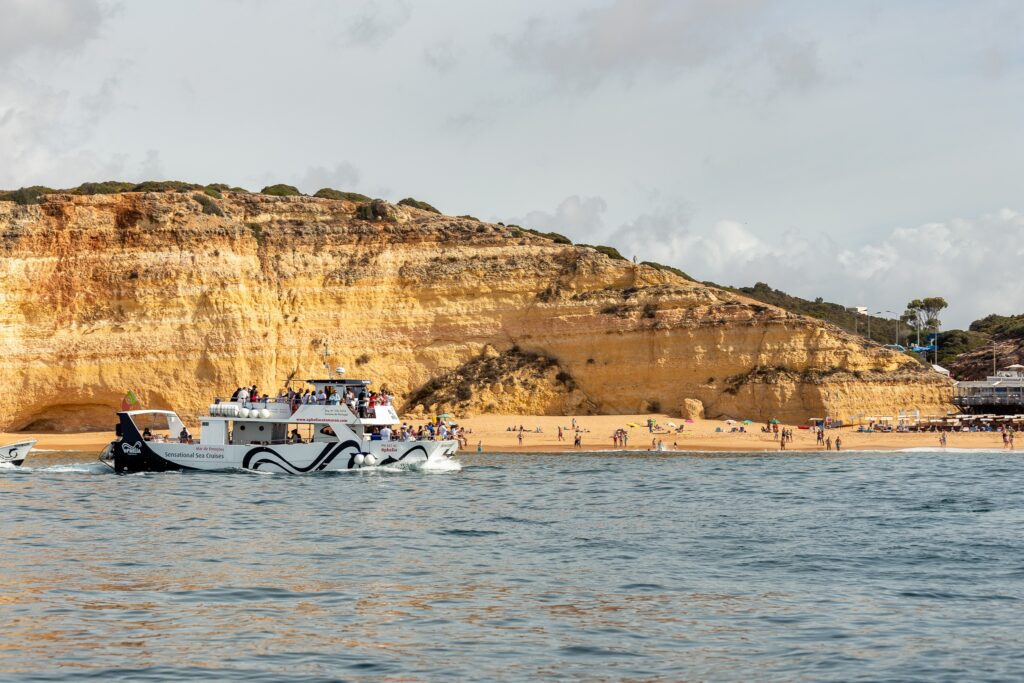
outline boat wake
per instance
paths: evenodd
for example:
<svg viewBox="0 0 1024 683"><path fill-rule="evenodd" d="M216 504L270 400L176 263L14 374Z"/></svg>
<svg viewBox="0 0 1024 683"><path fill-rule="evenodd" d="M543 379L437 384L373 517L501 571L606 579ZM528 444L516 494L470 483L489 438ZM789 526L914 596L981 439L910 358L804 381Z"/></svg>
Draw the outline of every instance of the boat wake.
<svg viewBox="0 0 1024 683"><path fill-rule="evenodd" d="M0 463L0 472L35 473L74 474L88 474L92 475L107 474L113 473L113 470L108 466L99 462L93 463L76 463L62 464L39 467L35 467L28 465L16 466L9 463Z"/></svg>

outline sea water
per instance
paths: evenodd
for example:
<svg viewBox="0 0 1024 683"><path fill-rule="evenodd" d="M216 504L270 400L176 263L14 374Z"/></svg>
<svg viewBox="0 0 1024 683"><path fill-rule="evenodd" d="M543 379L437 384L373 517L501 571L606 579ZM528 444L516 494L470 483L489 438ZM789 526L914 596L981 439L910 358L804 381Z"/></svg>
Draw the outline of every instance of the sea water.
<svg viewBox="0 0 1024 683"><path fill-rule="evenodd" d="M705 680L1018 680L1024 677L1024 530L1024 457L1016 454L915 452L882 454L701 456L576 454L461 455L462 470L342 473L308 476L170 473L117 476L85 454L32 454L26 468L0 470L0 571L0 678L48 680L153 680L189 678L253 680L531 680L542 678Z"/></svg>

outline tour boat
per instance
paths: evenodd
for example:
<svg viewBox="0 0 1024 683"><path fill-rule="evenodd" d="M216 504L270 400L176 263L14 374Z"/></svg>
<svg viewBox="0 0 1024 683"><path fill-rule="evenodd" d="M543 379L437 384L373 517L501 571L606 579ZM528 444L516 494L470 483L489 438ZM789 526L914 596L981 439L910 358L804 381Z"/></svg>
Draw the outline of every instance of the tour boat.
<svg viewBox="0 0 1024 683"><path fill-rule="evenodd" d="M22 465L28 454L36 443L36 439L27 439L27 440L0 446L0 463L7 463L16 466Z"/></svg>
<svg viewBox="0 0 1024 683"><path fill-rule="evenodd" d="M386 433L401 421L392 405L379 405L356 412L344 403L293 403L271 399L266 401L229 401L209 405L209 414L200 418L201 428L199 439L193 439L176 413L168 410L131 410L119 412L118 439L110 444L102 457L113 461L115 471L121 473L191 470L245 470L300 474L402 464L428 465L452 458L458 447L457 440L381 440L379 431ZM306 380L316 391L344 395L348 389L359 395L371 383L366 380Z"/></svg>

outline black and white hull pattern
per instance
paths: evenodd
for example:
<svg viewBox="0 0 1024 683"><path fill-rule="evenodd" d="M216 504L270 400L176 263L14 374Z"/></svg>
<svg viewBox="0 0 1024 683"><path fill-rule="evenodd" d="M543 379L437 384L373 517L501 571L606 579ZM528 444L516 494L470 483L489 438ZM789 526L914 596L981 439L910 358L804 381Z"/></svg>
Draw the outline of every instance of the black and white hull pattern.
<svg viewBox="0 0 1024 683"><path fill-rule="evenodd" d="M0 446L0 463L4 463L15 466L21 466L36 442L33 438L22 441L8 444Z"/></svg>
<svg viewBox="0 0 1024 683"><path fill-rule="evenodd" d="M378 466L424 464L447 460L456 453L457 441L378 441L359 438L342 424L332 424L335 436L332 440L297 443L205 443L185 443L144 438L133 418L140 413L166 413L172 432L181 424L176 415L165 411L134 411L119 413L121 438L112 444L112 455L116 473L175 471L180 470L228 470L239 469L273 473L306 474Z"/></svg>

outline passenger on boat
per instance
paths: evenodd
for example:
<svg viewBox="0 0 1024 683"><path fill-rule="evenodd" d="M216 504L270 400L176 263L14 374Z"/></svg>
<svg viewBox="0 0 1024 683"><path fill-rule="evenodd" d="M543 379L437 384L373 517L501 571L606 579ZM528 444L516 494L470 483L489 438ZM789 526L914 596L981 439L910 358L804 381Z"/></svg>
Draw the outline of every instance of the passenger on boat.
<svg viewBox="0 0 1024 683"><path fill-rule="evenodd" d="M186 427L183 426L181 431L179 434L179 443L192 443L192 437L188 431Z"/></svg>
<svg viewBox="0 0 1024 683"><path fill-rule="evenodd" d="M241 387L237 387L236 389L231 396L230 400L233 402L234 401L238 400L240 392L242 391Z"/></svg>
<svg viewBox="0 0 1024 683"><path fill-rule="evenodd" d="M380 429L380 437L382 441L391 441L392 436L392 432L391 428L385 425L384 427Z"/></svg>
<svg viewBox="0 0 1024 683"><path fill-rule="evenodd" d="M143 440L147 441L151 441L152 439L152 433L148 426L146 427L143 432Z"/></svg>
<svg viewBox="0 0 1024 683"><path fill-rule="evenodd" d="M370 437L371 441L378 441L382 440L382 436L380 431L378 428L374 428L372 432Z"/></svg>
<svg viewBox="0 0 1024 683"><path fill-rule="evenodd" d="M303 440L297 428L294 428L291 432L289 436L289 442L294 444L303 443Z"/></svg>

